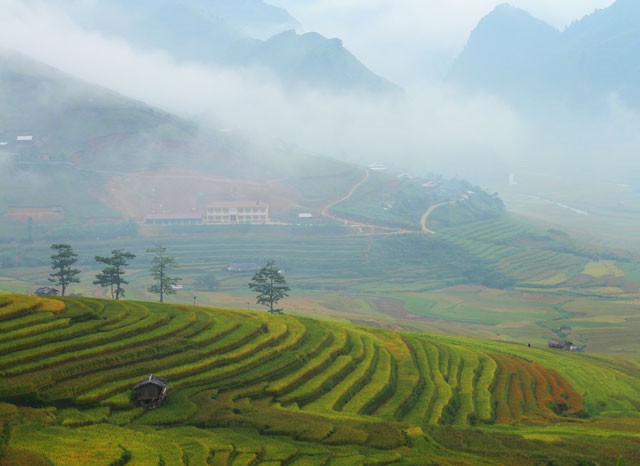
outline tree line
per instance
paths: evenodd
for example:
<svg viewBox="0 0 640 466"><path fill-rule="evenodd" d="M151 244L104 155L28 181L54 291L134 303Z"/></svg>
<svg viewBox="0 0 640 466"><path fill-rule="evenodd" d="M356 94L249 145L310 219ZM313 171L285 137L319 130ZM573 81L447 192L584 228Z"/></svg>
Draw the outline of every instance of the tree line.
<svg viewBox="0 0 640 466"><path fill-rule="evenodd" d="M94 256L95 261L104 265L103 269L95 277L93 283L109 290L112 299L118 300L125 296L125 287L129 283L124 277L129 261L134 259L137 255L122 249L115 249L111 251L111 256ZM145 250L154 255L149 269L154 282L148 289L150 292L158 294L162 303L166 295L176 294L176 285L182 279L172 276L172 270L179 267L174 258L168 255L166 247L159 246ZM79 258L69 244L52 244L50 248L56 252L51 257L51 267L53 271L49 276L49 281L55 285L61 288L60 296L65 296L68 286L73 283L79 283L80 270L73 267Z"/></svg>
<svg viewBox="0 0 640 466"><path fill-rule="evenodd" d="M256 273L248 285L251 290L256 293L256 303L267 307L270 313L282 313L284 309L275 307L279 301L288 296L290 291L283 273L274 261L270 261ZM101 272L96 275L93 283L109 290L112 299L117 300L125 296L125 287L129 283L124 277L129 261L135 259L137 255L122 249L113 249L110 256L94 256L95 261L103 265ZM154 283L147 290L159 295L159 301L164 302L165 295L174 295L177 291L177 285L181 278L173 276L173 270L179 267L174 258L167 254L167 249L161 246L145 250L153 256L149 270ZM61 296L65 296L68 286L80 282L79 276L80 270L74 267L79 257L69 244L53 244L49 247L56 252L51 257L51 267L53 271L49 276L49 281L61 288ZM217 282L212 274L207 274L197 282L195 286L217 287Z"/></svg>

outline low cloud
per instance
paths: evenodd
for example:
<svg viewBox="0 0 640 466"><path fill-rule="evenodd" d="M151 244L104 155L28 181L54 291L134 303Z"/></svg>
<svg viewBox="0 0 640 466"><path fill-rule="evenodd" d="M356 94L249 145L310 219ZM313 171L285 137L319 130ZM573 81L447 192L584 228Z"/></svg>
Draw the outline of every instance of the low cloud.
<svg viewBox="0 0 640 466"><path fill-rule="evenodd" d="M483 94L463 94L448 86L427 81L416 81L400 96L377 97L358 94L330 94L311 90L290 92L265 69L224 69L197 63L180 63L161 51L143 51L120 39L104 36L80 27L59 9L40 2L28 4L14 0L0 0L5 22L0 30L0 42L7 47L24 53L82 79L104 86L130 97L218 128L232 128L260 136L267 140L282 140L293 143L310 152L360 163L380 162L417 173L434 172L466 177L481 183L483 179L505 180L512 167L524 165L543 167L580 163L612 167L611 158L623 161L625 167L636 166L634 150L637 145L636 130L639 118L635 110L627 108L613 95L608 112L598 120L576 121L569 113L543 125L531 123L499 99Z"/></svg>
<svg viewBox="0 0 640 466"><path fill-rule="evenodd" d="M223 69L196 63L178 63L163 52L140 51L124 41L82 29L68 15L43 3L30 3L5 0L0 3L5 13L5 22L0 32L0 41L7 47L24 53L73 75L186 117L193 118L224 128L236 128L270 138L292 142L311 152L359 162L389 162L423 171L439 171L463 174L473 172L472 166L482 163L482 155L489 155L502 163L528 138L526 126L508 106L488 96L464 97L445 87L427 83L408 89L405 96L379 97L352 94L336 95L309 90L290 93L264 69Z"/></svg>

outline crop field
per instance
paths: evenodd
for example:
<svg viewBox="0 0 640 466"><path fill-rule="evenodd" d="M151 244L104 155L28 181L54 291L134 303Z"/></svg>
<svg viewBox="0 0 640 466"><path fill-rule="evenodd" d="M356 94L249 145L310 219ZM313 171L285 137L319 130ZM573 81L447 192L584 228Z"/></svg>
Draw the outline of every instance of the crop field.
<svg viewBox="0 0 640 466"><path fill-rule="evenodd" d="M299 317L215 308L78 298L42 299L19 295L2 295L0 301L0 419L4 425L1 464L226 464L425 464L426 459L442 464L488 464L509 454L505 448L496 453L465 443L465 454L460 454L445 432L456 438L473 436L478 428L485 436L512 437L526 446L517 464L533 464L545 457L544 439L568 436L570 430L578 432L561 447L553 447L554 457L574 462L580 459L609 464L617 455L579 446L589 442L590 426L597 421L600 434L615 422L620 432L615 441L617 452L631 463L640 460L640 452L628 433L640 427L640 362L634 358L616 359L562 353L487 340L385 331ZM151 374L169 379L169 395L162 408L146 411L133 404L133 385ZM499 430L500 425L512 426L509 433Z"/></svg>
<svg viewBox="0 0 640 466"><path fill-rule="evenodd" d="M565 338L587 347L588 351L640 355L636 334L640 331L640 319L635 311L640 294L640 268L632 254L579 244L558 230L537 228L509 216L444 227L435 223L436 235L406 234L397 235L358 234L345 227L332 225L292 226L167 227L154 230L152 236L117 240L81 241L72 245L78 254L81 282L69 291L87 296L105 297L104 290L90 284L98 271L93 256L106 254L110 249L123 248L138 255L127 272L127 297L142 300L156 299L147 289L150 284L148 247L163 243L181 266L176 272L184 287L171 301L209 305L255 309L254 300L246 287L251 275L227 273L227 265L234 263L262 265L272 258L282 267L294 292L286 304L287 311L310 315L323 315L345 322L394 329L437 332L515 341L542 346L551 338ZM0 244L0 281L3 289L28 293L48 283L50 249L48 243L37 242L29 245ZM207 273L214 273L220 285L214 293L195 289L194 282Z"/></svg>
<svg viewBox="0 0 640 466"><path fill-rule="evenodd" d="M580 274L588 265L592 257L597 255L597 251L578 248L572 244L566 244L554 238L548 231L538 230L528 225L507 218L500 221L493 220L473 223L468 225L442 231L449 241L462 248L470 254L490 262L499 270L516 281L520 286L535 285L539 286L558 285L564 282L570 277ZM564 281L556 279L561 276L566 277Z"/></svg>

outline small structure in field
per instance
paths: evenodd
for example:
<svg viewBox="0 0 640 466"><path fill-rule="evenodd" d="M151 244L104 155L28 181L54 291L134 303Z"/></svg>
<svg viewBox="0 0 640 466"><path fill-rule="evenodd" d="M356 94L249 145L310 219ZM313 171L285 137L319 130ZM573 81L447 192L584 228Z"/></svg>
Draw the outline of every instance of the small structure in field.
<svg viewBox="0 0 640 466"><path fill-rule="evenodd" d="M561 340L557 340L553 339L554 340L549 340L548 344L549 348L562 350L569 351L573 345L573 343L568 341Z"/></svg>
<svg viewBox="0 0 640 466"><path fill-rule="evenodd" d="M251 274L259 271L262 267L259 265L252 263L233 263L228 266L226 270L230 273L243 274Z"/></svg>
<svg viewBox="0 0 640 466"><path fill-rule="evenodd" d="M58 296L59 294L59 290L55 288L49 287L41 287L37 289L36 289L34 293L37 296Z"/></svg>
<svg viewBox="0 0 640 466"><path fill-rule="evenodd" d="M152 375L136 384L133 389L137 391L136 398L136 403L146 409L153 409L161 406L166 396L168 384L168 380Z"/></svg>
<svg viewBox="0 0 640 466"><path fill-rule="evenodd" d="M570 348L570 352L579 352L581 353L585 351L585 347L584 346L572 345Z"/></svg>

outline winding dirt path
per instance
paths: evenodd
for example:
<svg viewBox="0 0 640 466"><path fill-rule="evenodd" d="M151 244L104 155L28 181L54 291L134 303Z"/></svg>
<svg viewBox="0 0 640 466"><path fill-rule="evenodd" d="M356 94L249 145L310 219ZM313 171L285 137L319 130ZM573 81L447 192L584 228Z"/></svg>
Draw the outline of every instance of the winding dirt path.
<svg viewBox="0 0 640 466"><path fill-rule="evenodd" d="M330 213L330 210L337 205L351 198L360 186L362 186L369 179L370 171L367 169L364 170L365 173L362 179L357 182L346 195L341 198L326 205L321 211L322 215L330 219L343 222L348 223L347 219L342 218Z"/></svg>
<svg viewBox="0 0 640 466"><path fill-rule="evenodd" d="M426 234L436 234L436 232L431 230L427 227L427 221L429 217L434 211L440 207L447 205L453 205L458 201L450 201L432 206L422 215L420 223L421 223L422 232Z"/></svg>
<svg viewBox="0 0 640 466"><path fill-rule="evenodd" d="M354 221L351 219L339 216L331 213L330 210L337 205L350 199L361 186L368 181L370 174L370 170L364 168L364 175L350 190L346 195L336 200L331 202L324 207L321 212L323 216L329 219L343 223L345 226L349 225L360 230L359 232L364 234L364 229L369 229L373 233L381 231L391 235L394 234L400 234L415 233L415 230L410 230L394 227L390 227Z"/></svg>
<svg viewBox="0 0 640 466"><path fill-rule="evenodd" d="M359 229L368 228L374 230L381 230L391 235L398 234L405 234L416 233L416 231L407 229L389 227L359 222L355 222L347 218L341 217L330 212L332 208L341 203L350 199L361 186L368 181L370 173L369 169L364 169L364 175L350 190L347 194L340 198L327 204L321 211L322 215L329 219L343 223L345 226L350 225ZM436 234L436 232L427 228L427 221L436 209L446 205L453 205L459 201L455 200L430 206L426 212L422 215L420 222L422 234Z"/></svg>

